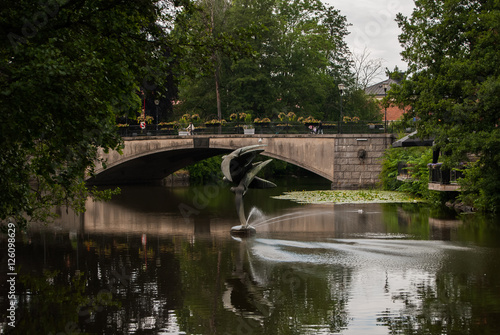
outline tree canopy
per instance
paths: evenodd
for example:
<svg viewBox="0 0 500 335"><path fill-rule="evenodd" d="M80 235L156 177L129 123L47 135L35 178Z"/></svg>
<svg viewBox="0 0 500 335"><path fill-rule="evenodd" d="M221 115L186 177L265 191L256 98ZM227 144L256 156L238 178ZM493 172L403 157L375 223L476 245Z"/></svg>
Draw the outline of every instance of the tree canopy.
<svg viewBox="0 0 500 335"><path fill-rule="evenodd" d="M463 181L462 199L473 203L478 209L497 210L500 202L500 131L498 127L500 119L500 9L500 1L426 0L415 1L415 9L410 17L398 16L397 21L402 30L400 41L404 49L402 55L409 64L407 72L401 86L391 89L389 98L412 106L412 110L405 116L407 120L417 119L416 125L420 135L434 137L436 147L451 154L445 157L445 164L451 167L457 167L462 162L469 162L466 177Z"/></svg>
<svg viewBox="0 0 500 335"><path fill-rule="evenodd" d="M255 117L266 117L292 111L300 116L311 116L321 119L337 119L339 115L339 92L337 85L343 82L347 87L355 86L351 72L351 56L345 40L348 24L346 18L337 10L324 4L318 0L263 0L259 1L245 0L228 1L224 0L205 0L197 2L205 9L192 19L198 22L205 22L205 28L201 31L211 31L213 36L231 36L236 40L244 35L249 47L248 52L230 55L213 50L213 71L207 75L188 76L181 80L179 114L188 112L206 116L222 114L226 119L231 113L245 112L250 113ZM345 104L349 109L343 113L347 115L363 112L368 103L360 91L352 95L344 96L345 100L352 100L351 104ZM377 118L379 110L374 112L372 107L370 117ZM222 113L216 109L217 101L222 105ZM213 11L216 7L224 10Z"/></svg>
<svg viewBox="0 0 500 335"><path fill-rule="evenodd" d="M0 51L0 110L3 117L0 134L0 220L14 220L21 223L31 219L46 219L51 206L67 204L80 209L88 191L84 184L85 174L91 174L96 163L98 150L118 150L122 141L117 134L115 122L117 116L140 111L141 103L138 93L141 87L158 90L162 83L159 74L168 64L173 44L166 33L175 19L178 1L142 0L52 0L37 2L22 0L8 0L3 2L0 17L1 46Z"/></svg>

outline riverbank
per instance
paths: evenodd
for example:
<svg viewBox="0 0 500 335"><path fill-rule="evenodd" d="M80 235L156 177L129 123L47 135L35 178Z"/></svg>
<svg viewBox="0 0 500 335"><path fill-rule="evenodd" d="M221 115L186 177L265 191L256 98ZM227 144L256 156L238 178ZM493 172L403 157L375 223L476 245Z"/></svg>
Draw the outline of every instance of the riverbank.
<svg viewBox="0 0 500 335"><path fill-rule="evenodd" d="M423 199L413 196L403 192L372 190L323 190L321 191L301 191L285 192L284 194L277 196L273 196L274 199L289 200L303 204L325 204L332 203L336 204L351 203L405 203L424 202Z"/></svg>

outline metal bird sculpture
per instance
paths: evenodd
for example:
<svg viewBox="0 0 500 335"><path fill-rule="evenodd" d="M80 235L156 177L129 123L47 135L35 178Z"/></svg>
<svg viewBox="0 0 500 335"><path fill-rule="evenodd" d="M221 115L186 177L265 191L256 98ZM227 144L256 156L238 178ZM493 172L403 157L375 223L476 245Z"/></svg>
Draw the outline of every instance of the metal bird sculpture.
<svg viewBox="0 0 500 335"><path fill-rule="evenodd" d="M243 197L249 188L269 188L276 187L276 184L256 176L262 168L272 161L272 159L267 160L262 162L252 163L255 157L260 153L264 151L264 145L251 145L253 146L242 147L223 157L221 168L224 176L224 180L238 185L230 188L235 195L235 202L241 226L233 227L232 232L240 231L242 234L255 233L254 227L249 227L245 215L244 210Z"/></svg>

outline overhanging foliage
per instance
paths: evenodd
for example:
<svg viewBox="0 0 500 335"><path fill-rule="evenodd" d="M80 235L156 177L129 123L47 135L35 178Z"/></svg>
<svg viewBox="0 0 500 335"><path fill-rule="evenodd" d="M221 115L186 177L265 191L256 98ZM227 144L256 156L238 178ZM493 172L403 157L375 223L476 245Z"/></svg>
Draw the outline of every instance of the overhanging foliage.
<svg viewBox="0 0 500 335"><path fill-rule="evenodd" d="M410 18L399 15L397 20L403 32L400 36L400 41L404 49L402 55L409 64L407 75L401 86L392 88L389 94L389 99L394 99L404 105L411 105L412 109L406 115L406 121L417 120L416 124L420 137L434 136L435 146L451 154L445 157L445 164L455 168L460 162L467 161L472 153L479 159L475 166L481 170L473 183L464 183L463 192L474 194L473 201L477 208L488 210L497 210L500 203L500 131L498 127L500 121L500 17L500 1L422 0L414 2L416 6Z"/></svg>
<svg viewBox="0 0 500 335"><path fill-rule="evenodd" d="M116 131L115 121L117 116L135 112L140 109L139 88L154 89L161 86L160 74L162 65L166 66L169 60L164 57L173 44L165 33L167 24L174 21L175 7L173 1L139 0L49 0L45 1L8 0L3 2L0 15L0 89L2 122L0 126L0 220L13 220L23 224L27 220L46 220L53 205L67 205L81 210L89 191L84 184L85 174L91 174L97 160L98 149L115 150L120 149L121 141Z"/></svg>

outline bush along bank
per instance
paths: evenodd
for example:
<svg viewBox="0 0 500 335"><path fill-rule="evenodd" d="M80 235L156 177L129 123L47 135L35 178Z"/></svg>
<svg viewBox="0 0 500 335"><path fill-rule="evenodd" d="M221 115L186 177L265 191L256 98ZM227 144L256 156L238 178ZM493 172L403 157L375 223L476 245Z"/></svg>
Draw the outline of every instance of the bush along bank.
<svg viewBox="0 0 500 335"><path fill-rule="evenodd" d="M471 204L464 201L463 192L446 192L429 190L429 171L428 164L432 162L432 148L424 147L411 147L407 148L388 148L383 156L382 169L380 177L382 190L406 192L424 199L430 204L440 206L445 205L453 208L460 212L467 211L474 211L475 209ZM458 181L462 185L465 183L466 179Z"/></svg>

